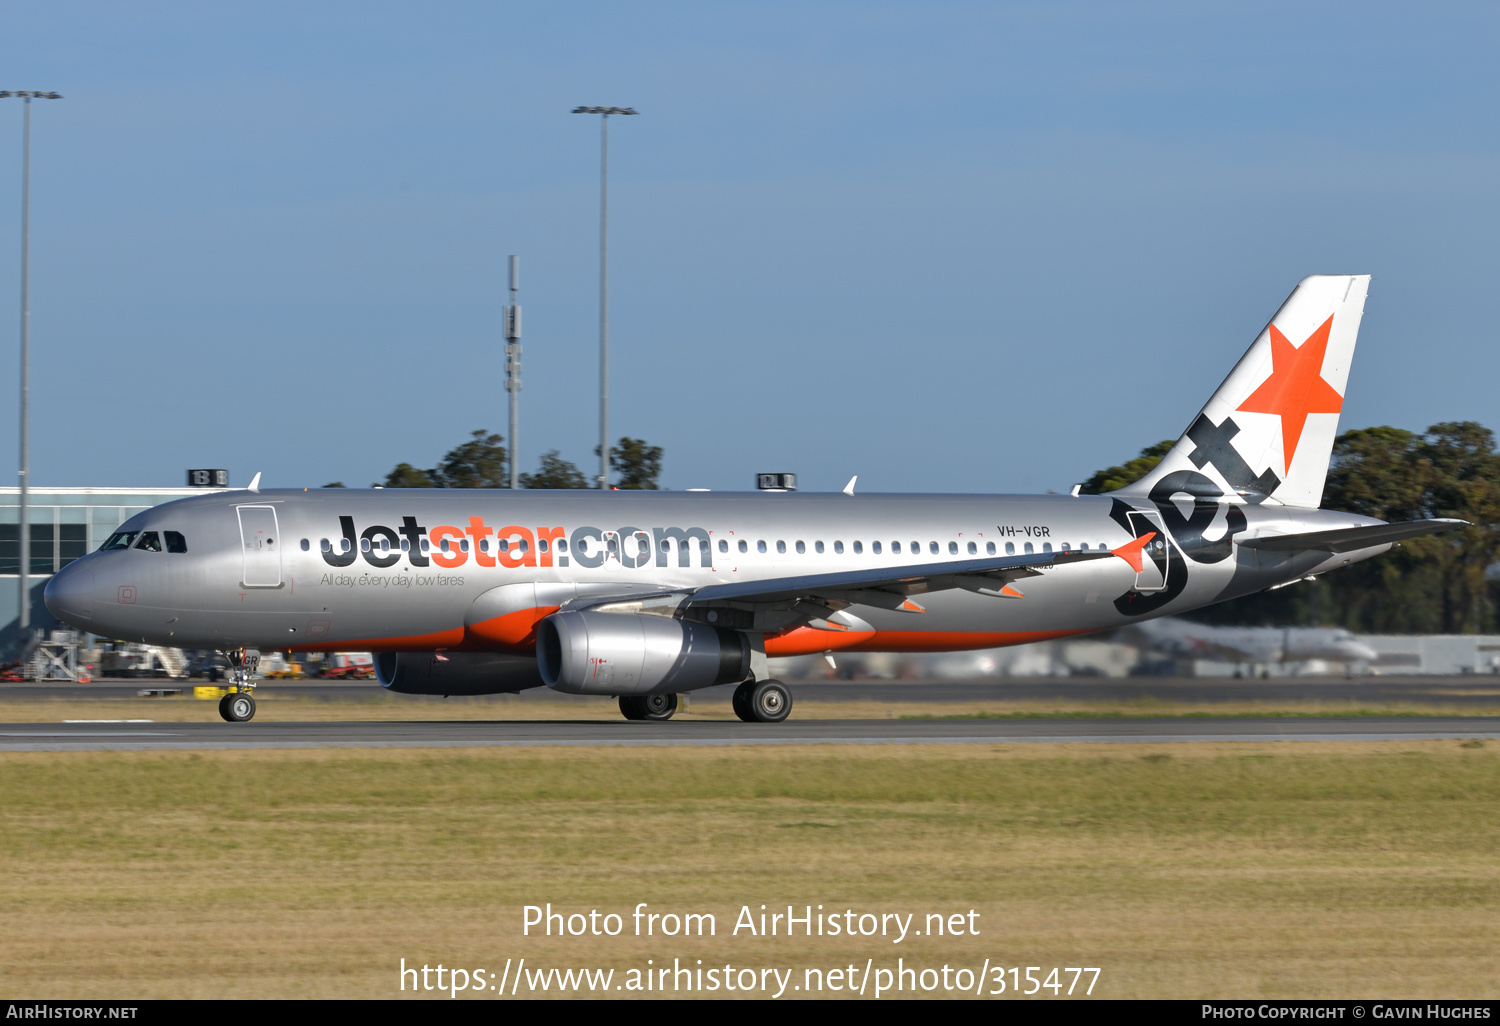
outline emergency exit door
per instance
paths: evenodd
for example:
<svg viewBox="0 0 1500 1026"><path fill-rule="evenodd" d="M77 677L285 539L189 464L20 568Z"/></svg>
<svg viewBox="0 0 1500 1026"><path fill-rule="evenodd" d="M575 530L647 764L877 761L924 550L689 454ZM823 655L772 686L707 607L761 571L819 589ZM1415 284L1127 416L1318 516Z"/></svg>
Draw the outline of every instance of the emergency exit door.
<svg viewBox="0 0 1500 1026"><path fill-rule="evenodd" d="M243 569L242 584L247 587L279 587L281 583L281 564L279 532L275 508L267 505L237 507L243 551Z"/></svg>

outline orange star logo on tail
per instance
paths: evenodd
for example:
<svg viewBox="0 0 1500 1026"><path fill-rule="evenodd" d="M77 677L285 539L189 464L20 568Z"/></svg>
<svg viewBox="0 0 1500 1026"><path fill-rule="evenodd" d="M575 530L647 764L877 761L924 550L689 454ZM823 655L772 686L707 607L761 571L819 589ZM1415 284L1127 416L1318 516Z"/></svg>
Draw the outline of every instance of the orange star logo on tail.
<svg viewBox="0 0 1500 1026"><path fill-rule="evenodd" d="M1333 319L1332 315L1297 348L1273 325L1269 328L1274 372L1237 408L1244 412L1276 415L1281 418L1284 454L1284 470L1289 471L1308 416L1314 413L1340 413L1343 397L1320 375Z"/></svg>

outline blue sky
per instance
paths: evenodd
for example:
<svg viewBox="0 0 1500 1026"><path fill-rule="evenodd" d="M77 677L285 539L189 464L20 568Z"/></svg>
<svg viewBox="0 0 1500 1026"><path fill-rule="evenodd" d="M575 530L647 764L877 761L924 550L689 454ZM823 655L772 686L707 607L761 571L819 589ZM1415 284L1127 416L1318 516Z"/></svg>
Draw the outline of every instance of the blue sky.
<svg viewBox="0 0 1500 1026"><path fill-rule="evenodd" d="M749 488L756 470L795 470L804 488L921 491L1057 491L1182 429L1302 275L1318 272L1374 274L1342 426L1474 419L1498 427L1492 299L1497 268L1496 8L1488 5L1285 4L260 4L10 4L0 42L0 88L57 89L67 97L34 108L32 225L33 479L38 485L175 485L186 467L227 466L238 484L262 470L268 485L369 484L400 460L429 467L477 426L503 431L507 414L499 320L507 253L522 255L526 338L521 444L523 468L552 447L588 470L597 438L598 118L569 115L575 104L634 105L642 116L611 122L611 429L664 446L666 487ZM0 454L15 469L20 102L0 100Z"/></svg>

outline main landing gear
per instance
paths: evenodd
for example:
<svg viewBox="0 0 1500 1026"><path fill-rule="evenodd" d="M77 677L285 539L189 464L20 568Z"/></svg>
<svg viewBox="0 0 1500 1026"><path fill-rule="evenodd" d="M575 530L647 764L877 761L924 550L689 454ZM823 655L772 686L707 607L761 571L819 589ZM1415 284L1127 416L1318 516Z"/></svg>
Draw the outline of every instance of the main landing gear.
<svg viewBox="0 0 1500 1026"><path fill-rule="evenodd" d="M757 681L753 679L739 685L733 694L732 705L734 712L742 721L751 722L776 723L785 720L791 711L792 699L789 689L781 682L774 680Z"/></svg>
<svg viewBox="0 0 1500 1026"><path fill-rule="evenodd" d="M618 700L621 712L627 720L665 721L670 719L676 711L678 706L677 694L651 694L640 696L620 696Z"/></svg>
<svg viewBox="0 0 1500 1026"><path fill-rule="evenodd" d="M254 683L251 676L258 670L259 652L243 648L226 650L224 654L230 665L228 677L232 690L219 701L219 713L224 720L231 722L247 722L255 716L256 705L253 695Z"/></svg>

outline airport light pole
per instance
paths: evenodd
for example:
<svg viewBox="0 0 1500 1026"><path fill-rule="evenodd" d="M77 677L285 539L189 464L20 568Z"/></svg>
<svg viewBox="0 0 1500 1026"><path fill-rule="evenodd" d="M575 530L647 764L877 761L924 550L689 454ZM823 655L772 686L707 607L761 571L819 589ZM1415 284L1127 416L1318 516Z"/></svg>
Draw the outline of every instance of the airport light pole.
<svg viewBox="0 0 1500 1026"><path fill-rule="evenodd" d="M520 343L522 319L521 308L518 302L519 258L516 254L509 257L509 280L510 304L503 308L503 327L506 340L507 370L506 388L509 393L509 428L510 436L509 463L509 487L516 490L519 486L518 473L518 403L521 387L521 358L522 348Z"/></svg>
<svg viewBox="0 0 1500 1026"><path fill-rule="evenodd" d="M637 115L637 111L629 107L580 106L572 110L574 114L601 114L601 214L600 229L601 247L600 280L600 433L601 437L599 487L606 490L609 486L608 373L608 319L607 314L608 292L607 235L608 123L609 115Z"/></svg>
<svg viewBox="0 0 1500 1026"><path fill-rule="evenodd" d="M20 98L24 100L22 172L21 292L20 349L20 521L18 533L19 617L18 624L23 643L30 624L29 570L30 566L29 491L29 180L31 99L61 99L61 94L49 91L0 90L0 98Z"/></svg>

